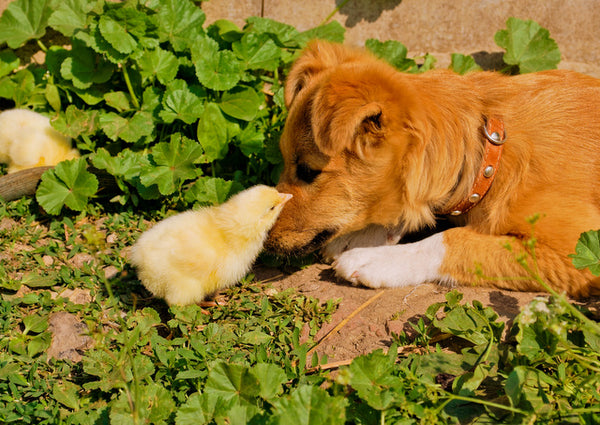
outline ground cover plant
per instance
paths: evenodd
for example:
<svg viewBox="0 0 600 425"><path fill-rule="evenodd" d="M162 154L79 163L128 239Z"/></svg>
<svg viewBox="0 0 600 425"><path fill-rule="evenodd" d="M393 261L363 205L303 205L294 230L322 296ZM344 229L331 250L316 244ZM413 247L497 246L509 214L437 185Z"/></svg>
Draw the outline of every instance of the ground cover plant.
<svg viewBox="0 0 600 425"><path fill-rule="evenodd" d="M0 99L5 107L27 107L50 115L55 128L74 138L83 158L62 163L44 174L35 197L0 203L0 417L2 423L69 424L293 424L600 423L600 330L589 313L568 303L559 293L533 302L517 318L504 339L505 326L491 308L461 302L461 294L452 290L444 303L433 304L410 336L398 333L387 351L374 351L331 373L327 359L314 354L316 331L331 317L337 301L322 303L289 291L280 292L249 277L239 286L225 292L225 303L204 309L197 306L171 307L149 297L127 262L127 249L145 228L174 211L199 205L219 203L237 190L258 183L274 184L282 164L277 144L285 117L281 86L287 68L307 41L316 37L342 42L345 30L333 20L305 33L270 19L250 17L242 29L225 19L206 26L200 5L187 0L141 0L118 3L83 0L15 0L0 19ZM496 35L496 43L505 50L506 73L526 72L555 67L561 56L549 33L534 22L511 19ZM366 47L404 72L424 72L435 66L435 57L407 58L407 48L396 41L367 40ZM600 275L600 232L584 233L572 261ZM454 54L451 67L460 73L479 69L472 56ZM535 276L535 239L527 245L530 256L515 258ZM52 341L64 323L73 340L58 347ZM42 49L45 58L31 63L31 46ZM97 179L101 171L113 184Z"/></svg>

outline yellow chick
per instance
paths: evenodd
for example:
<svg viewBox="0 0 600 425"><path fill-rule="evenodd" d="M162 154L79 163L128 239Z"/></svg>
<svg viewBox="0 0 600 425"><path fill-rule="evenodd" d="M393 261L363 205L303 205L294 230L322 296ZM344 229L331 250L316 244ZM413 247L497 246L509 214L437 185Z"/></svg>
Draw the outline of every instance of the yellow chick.
<svg viewBox="0 0 600 425"><path fill-rule="evenodd" d="M170 305L175 304L186 305L200 302L215 291L234 285L247 274L262 248L268 232L273 225L283 206L293 195L278 192L274 188L258 185L237 194L221 205L194 211L188 211L169 217L142 234L131 250L131 262L137 269L138 276L143 284L154 296L162 298Z"/></svg>
<svg viewBox="0 0 600 425"><path fill-rule="evenodd" d="M77 150L72 148L70 138L63 136L50 125L49 119L45 116L27 109L13 109L0 112L0 163L8 163L8 173L34 167L55 165L64 160L77 158L79 154Z"/></svg>

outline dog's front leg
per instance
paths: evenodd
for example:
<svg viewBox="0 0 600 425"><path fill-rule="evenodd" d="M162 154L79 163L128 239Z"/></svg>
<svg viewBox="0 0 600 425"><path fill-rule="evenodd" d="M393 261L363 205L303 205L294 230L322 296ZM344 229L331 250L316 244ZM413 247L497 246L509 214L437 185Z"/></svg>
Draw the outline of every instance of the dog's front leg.
<svg viewBox="0 0 600 425"><path fill-rule="evenodd" d="M453 282L452 277L441 272L446 250L443 239L443 231L418 242L403 245L383 246L367 248L355 248L341 254L333 264L337 275L355 284L362 284L373 288L388 287L398 287L434 281L440 282Z"/></svg>
<svg viewBox="0 0 600 425"><path fill-rule="evenodd" d="M351 282L375 288L386 287L397 287L426 282L456 283L470 285L478 284L513 290L527 291L538 291L543 289L537 281L539 277L555 289L563 290L572 296L586 296L590 294L600 293L600 279L595 278L587 271L576 270L571 263L567 253L562 253L539 242L535 249L535 260L524 247L522 241L513 236L481 234L467 227L446 230L416 243L401 245L354 249L341 254L333 265L338 275ZM522 266L525 261L529 270ZM537 273L537 278L530 274Z"/></svg>

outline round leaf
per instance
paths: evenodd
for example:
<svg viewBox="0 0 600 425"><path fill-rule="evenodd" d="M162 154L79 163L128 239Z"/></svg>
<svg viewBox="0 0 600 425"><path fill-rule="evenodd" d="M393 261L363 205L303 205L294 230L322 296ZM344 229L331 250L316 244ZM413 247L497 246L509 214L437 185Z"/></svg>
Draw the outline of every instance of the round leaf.
<svg viewBox="0 0 600 425"><path fill-rule="evenodd" d="M219 103L219 106L224 113L235 118L246 121L250 121L255 118L259 110L262 100L253 88L244 88L228 92L223 94Z"/></svg>
<svg viewBox="0 0 600 425"><path fill-rule="evenodd" d="M64 205L74 210L81 211L85 208L90 197L94 195L98 189L98 182L97 178L86 170L86 163L84 159L79 158L73 160L60 162L54 169L47 170L42 176L40 185L36 193L36 198L40 205L50 214L59 214Z"/></svg>

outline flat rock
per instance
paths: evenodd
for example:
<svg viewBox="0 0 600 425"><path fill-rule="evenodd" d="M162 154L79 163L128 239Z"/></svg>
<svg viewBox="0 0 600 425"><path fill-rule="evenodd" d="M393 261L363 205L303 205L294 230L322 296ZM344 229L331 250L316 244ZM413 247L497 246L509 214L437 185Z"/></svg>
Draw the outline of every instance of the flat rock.
<svg viewBox="0 0 600 425"><path fill-rule="evenodd" d="M47 353L49 359L53 358L61 360L69 360L73 362L81 362L83 352L93 347L94 343L93 339L87 335L88 329L86 325L76 316L67 312L57 312L49 315L49 329L52 334L52 341Z"/></svg>

